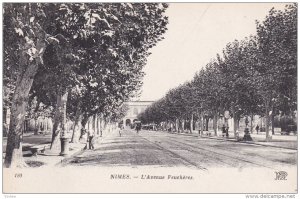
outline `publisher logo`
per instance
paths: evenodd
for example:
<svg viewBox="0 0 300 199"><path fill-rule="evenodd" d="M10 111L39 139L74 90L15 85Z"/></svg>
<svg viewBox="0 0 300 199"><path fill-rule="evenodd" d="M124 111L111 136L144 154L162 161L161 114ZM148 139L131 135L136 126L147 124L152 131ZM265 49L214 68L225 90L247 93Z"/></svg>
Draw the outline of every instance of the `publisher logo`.
<svg viewBox="0 0 300 199"><path fill-rule="evenodd" d="M274 173L276 174L275 179L276 180L288 180L286 178L288 174L287 172L283 171L279 171Z"/></svg>

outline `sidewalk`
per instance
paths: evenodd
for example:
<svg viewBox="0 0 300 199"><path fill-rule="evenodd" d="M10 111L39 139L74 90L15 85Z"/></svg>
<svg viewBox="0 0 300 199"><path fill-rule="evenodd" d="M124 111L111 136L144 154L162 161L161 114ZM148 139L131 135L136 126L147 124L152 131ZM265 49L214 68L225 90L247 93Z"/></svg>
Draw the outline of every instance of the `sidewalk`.
<svg viewBox="0 0 300 199"><path fill-rule="evenodd" d="M75 158L80 158L83 156L85 156L81 154L85 151L88 153L94 150L88 150L87 147L88 146L86 142L84 141L83 143L84 145L79 147L78 149L74 149L74 150L72 153L72 155L68 155L67 157L59 159L56 160L58 160L55 166L62 166L70 160L70 159ZM115 131L103 131L103 132L102 136L98 135L94 137L93 143L95 148L98 148L104 142L105 142L111 138L118 136L119 136L119 133ZM87 140L85 139L87 138L83 139L83 140Z"/></svg>
<svg viewBox="0 0 300 199"><path fill-rule="evenodd" d="M31 134L27 134L27 135L23 137L22 148L23 153L23 157L25 161L29 166L30 167L46 167L51 166L49 167L55 166L61 162L66 158L76 155L76 154L81 152L85 147L86 146L86 142L73 143L69 143L69 151L67 156L60 156L60 148L50 150L51 138L51 134L42 134L37 135ZM31 149L33 147L39 147L43 148L43 153L40 152L35 155L32 154ZM5 153L7 141L7 138L3 138L3 144L2 142L3 150L3 157L5 157Z"/></svg>
<svg viewBox="0 0 300 199"><path fill-rule="evenodd" d="M288 149L297 150L298 148L297 135L282 135L278 134L272 135L272 140L270 141L266 141L266 137L265 132L259 132L259 134L254 133L250 134L253 140L254 141L238 141L234 136L233 132L229 132L229 138L223 137L222 138L222 133L219 131L217 136L215 136L213 131L204 131L203 134L202 138L213 139L224 140L234 142L257 145L273 147ZM184 133L168 132L167 133L187 136L200 137L199 133L197 131L193 131L192 133L188 132ZM244 134L245 133L240 133L238 137L243 138Z"/></svg>
<svg viewBox="0 0 300 199"><path fill-rule="evenodd" d="M106 143L110 143L112 141L110 140L120 136L120 134L116 131L112 131L106 132L104 130L102 136L96 136L94 139L93 143L96 150L101 146L102 145ZM93 153L95 150L83 149L80 151L75 153L71 156L69 156L61 160L55 165L58 166L65 166L70 160L81 161L81 158L83 158L88 154Z"/></svg>
<svg viewBox="0 0 300 199"><path fill-rule="evenodd" d="M82 151L86 145L86 143L69 143L69 151L67 156L60 156L60 152L56 150L52 151L50 149L50 143L46 148L46 149L44 153L39 153L39 154L35 156L31 154L25 155L23 156L25 160L26 163L31 167L41 167L39 166L47 167L51 167L56 166L60 163L65 159L73 156Z"/></svg>

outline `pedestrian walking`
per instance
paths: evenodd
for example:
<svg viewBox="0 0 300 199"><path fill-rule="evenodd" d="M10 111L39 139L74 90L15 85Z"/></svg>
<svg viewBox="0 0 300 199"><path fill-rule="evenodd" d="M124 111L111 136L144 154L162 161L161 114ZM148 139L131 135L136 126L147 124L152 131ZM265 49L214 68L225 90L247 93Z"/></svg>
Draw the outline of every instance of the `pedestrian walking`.
<svg viewBox="0 0 300 199"><path fill-rule="evenodd" d="M256 127L257 134L258 134L259 128L258 124Z"/></svg>
<svg viewBox="0 0 300 199"><path fill-rule="evenodd" d="M141 129L141 123L139 122L140 123L136 123L136 130L138 134Z"/></svg>
<svg viewBox="0 0 300 199"><path fill-rule="evenodd" d="M222 129L222 136L223 138L226 134L226 129L225 124L223 124Z"/></svg>
<svg viewBox="0 0 300 199"><path fill-rule="evenodd" d="M226 129L226 136L228 139L229 135L229 126L227 126Z"/></svg>
<svg viewBox="0 0 300 199"><path fill-rule="evenodd" d="M120 125L118 125L116 130L118 131L120 138L122 135L121 134L121 130Z"/></svg>
<svg viewBox="0 0 300 199"><path fill-rule="evenodd" d="M92 150L94 149L94 145L93 141L94 137L94 131L92 130L87 131L88 133L88 137L89 149Z"/></svg>

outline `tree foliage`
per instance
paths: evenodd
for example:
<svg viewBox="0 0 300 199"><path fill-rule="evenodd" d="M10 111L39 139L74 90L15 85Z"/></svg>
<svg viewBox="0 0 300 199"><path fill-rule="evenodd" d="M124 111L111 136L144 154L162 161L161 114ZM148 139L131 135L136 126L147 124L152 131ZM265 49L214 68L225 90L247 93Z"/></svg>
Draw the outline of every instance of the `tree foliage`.
<svg viewBox="0 0 300 199"><path fill-rule="evenodd" d="M252 114L264 115L268 121L270 111L274 114L278 112L289 114L296 110L297 74L297 4L286 5L285 11L271 9L268 15L263 22L257 22L257 34L240 41L236 40L227 44L223 50L222 55L218 55L196 74L192 80L176 88L172 89L162 98L149 107L139 116L144 122L149 123L153 121L158 123L177 119L175 118L183 119L193 112L198 112L209 117L216 115L222 116L225 110L230 110L231 116L237 119L243 116L248 116ZM268 135L268 126L266 130Z"/></svg>
<svg viewBox="0 0 300 199"><path fill-rule="evenodd" d="M7 167L11 164L15 149L20 149L22 132L21 128L27 111L32 111L31 104L41 108L49 107L54 111L55 125L65 122L65 112L71 120L77 120L78 112L87 122L87 118L96 115L101 115L111 121L115 121L124 115L123 102L136 95L142 84L143 73L142 68L146 64L150 48L154 47L156 43L163 39L163 35L167 29L168 19L164 13L168 6L164 3L23 3L15 4L5 3L4 8L4 82L5 107L12 108L11 125L18 128L9 128L14 132L9 134L8 144L9 152L6 159Z"/></svg>

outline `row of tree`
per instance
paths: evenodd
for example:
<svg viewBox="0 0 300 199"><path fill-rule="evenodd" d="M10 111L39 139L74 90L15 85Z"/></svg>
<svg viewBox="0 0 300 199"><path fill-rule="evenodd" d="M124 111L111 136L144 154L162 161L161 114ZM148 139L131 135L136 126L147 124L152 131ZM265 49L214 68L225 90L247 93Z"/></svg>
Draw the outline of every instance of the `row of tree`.
<svg viewBox="0 0 300 199"><path fill-rule="evenodd" d="M286 115L293 115L297 107L297 4L291 4L286 6L284 11L271 9L263 22L256 22L257 28L257 32L255 36L251 36L241 41L236 40L226 45L221 55L217 54L216 58L211 60L206 66L196 73L192 80L171 90L162 98L154 103L138 116L143 123L172 123L178 132L183 120L199 120L203 131L204 121L213 118L214 128L215 134L217 134L217 125L218 117L223 117L226 110L234 120L234 132L236 136L239 121L241 117L247 116L260 115L266 117L266 138L270 139L269 130L269 123L274 124L274 119L275 115L281 114ZM274 132L274 125L272 129Z"/></svg>
<svg viewBox="0 0 300 199"><path fill-rule="evenodd" d="M22 158L22 140L24 119L33 112L42 112L53 118L52 144L58 139L60 133L62 138L66 135L66 119L74 121L74 130L81 122L83 127L91 117L99 116L107 122L116 121L124 114L123 102L138 94L137 90L141 87L143 74L142 69L146 62L149 55L149 49L156 45L163 37L168 20L164 13L168 6L164 3L102 3L5 3L3 12L4 62L4 108L11 111L5 162L5 167L19 166L23 164Z"/></svg>

